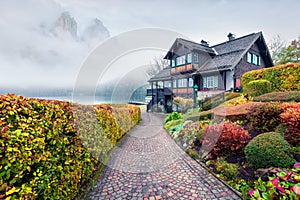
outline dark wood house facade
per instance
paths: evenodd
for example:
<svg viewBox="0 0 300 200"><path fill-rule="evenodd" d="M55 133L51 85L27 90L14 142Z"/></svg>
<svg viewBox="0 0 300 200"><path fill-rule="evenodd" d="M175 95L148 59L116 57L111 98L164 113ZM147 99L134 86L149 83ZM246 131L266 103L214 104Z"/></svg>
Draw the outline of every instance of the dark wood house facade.
<svg viewBox="0 0 300 200"><path fill-rule="evenodd" d="M164 58L169 60L170 66L162 70L155 76L149 80L151 87L146 94L152 97L147 109L151 109L152 105L159 104L163 105L166 112L171 112L172 98L176 96L197 99L202 99L222 92L236 89L240 89L242 76L245 72L273 66L273 64L267 45L261 32L258 32L238 38L235 38L233 34L228 34L228 41L210 47L207 42L202 40L200 44L187 40L181 38L177 38Z"/></svg>

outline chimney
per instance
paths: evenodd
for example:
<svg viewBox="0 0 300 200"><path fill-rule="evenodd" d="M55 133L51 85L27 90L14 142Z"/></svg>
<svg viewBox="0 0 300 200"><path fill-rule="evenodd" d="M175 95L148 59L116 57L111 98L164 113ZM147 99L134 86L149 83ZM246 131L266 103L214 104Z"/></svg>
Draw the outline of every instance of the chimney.
<svg viewBox="0 0 300 200"><path fill-rule="evenodd" d="M231 33L229 33L228 36L227 36L229 41L234 40L235 39L235 35Z"/></svg>
<svg viewBox="0 0 300 200"><path fill-rule="evenodd" d="M209 45L207 41L201 40L201 44L204 46L207 46L208 48Z"/></svg>

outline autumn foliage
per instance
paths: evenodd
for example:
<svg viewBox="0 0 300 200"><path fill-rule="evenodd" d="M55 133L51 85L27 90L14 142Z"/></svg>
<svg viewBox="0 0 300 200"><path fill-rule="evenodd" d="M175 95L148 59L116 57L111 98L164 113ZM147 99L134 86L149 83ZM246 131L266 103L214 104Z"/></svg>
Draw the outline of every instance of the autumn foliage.
<svg viewBox="0 0 300 200"><path fill-rule="evenodd" d="M245 146L250 136L247 130L244 130L242 126L236 124L231 122L222 122L221 124L217 124L217 123L210 125L212 126L207 127L202 137L203 141L202 142L202 147L207 150L212 149L210 154L214 157L236 153L240 152Z"/></svg>
<svg viewBox="0 0 300 200"><path fill-rule="evenodd" d="M99 167L104 164L116 142L122 138L122 136L140 120L140 111L138 107L126 105L121 106L107 105L101 105L93 106L74 104L67 102L31 99L13 95L0 95L0 199L44 199L45 196L49 199L73 199L84 190Z"/></svg>

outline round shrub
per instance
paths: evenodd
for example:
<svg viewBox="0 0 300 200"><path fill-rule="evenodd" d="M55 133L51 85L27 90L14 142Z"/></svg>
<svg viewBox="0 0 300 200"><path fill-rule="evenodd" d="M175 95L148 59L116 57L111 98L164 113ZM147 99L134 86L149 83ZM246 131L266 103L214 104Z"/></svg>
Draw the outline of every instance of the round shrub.
<svg viewBox="0 0 300 200"><path fill-rule="evenodd" d="M281 167L289 167L295 163L295 160L292 155L292 149L289 144L285 140L281 134L274 132L270 132L259 135L250 141L248 145L245 148L244 152L246 156L247 161L251 164L256 168Z"/></svg>
<svg viewBox="0 0 300 200"><path fill-rule="evenodd" d="M172 112L172 113L168 115L165 119L165 123L166 123L170 121L175 120L182 119L182 116L177 112Z"/></svg>
<svg viewBox="0 0 300 200"><path fill-rule="evenodd" d="M202 138L202 147L204 151L210 151L211 149L211 155L214 157L236 153L240 152L245 146L250 136L247 130L244 130L242 126L236 124L231 122L223 122L219 124L214 124L206 128Z"/></svg>
<svg viewBox="0 0 300 200"><path fill-rule="evenodd" d="M251 124L253 129L257 131L259 133L269 132L274 131L277 126L281 123L280 120L280 115L283 111L284 110L280 107L279 103L262 103L264 104L259 104L255 106L251 107L247 115L248 120Z"/></svg>
<svg viewBox="0 0 300 200"><path fill-rule="evenodd" d="M256 80L249 82L244 89L245 93L246 94L252 97L260 96L260 95L272 92L272 85L270 81L266 80Z"/></svg>

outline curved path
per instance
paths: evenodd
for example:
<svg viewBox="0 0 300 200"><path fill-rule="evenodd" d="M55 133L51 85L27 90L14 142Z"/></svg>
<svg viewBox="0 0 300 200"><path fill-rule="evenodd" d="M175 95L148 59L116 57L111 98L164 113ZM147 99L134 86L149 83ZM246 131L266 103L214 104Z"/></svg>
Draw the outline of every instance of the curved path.
<svg viewBox="0 0 300 200"><path fill-rule="evenodd" d="M236 194L210 174L195 161L188 156L171 138L163 128L161 116L156 114L142 113L142 123L137 126L130 131L113 154L102 175L95 187L93 191L89 194L88 199L147 199L151 200L160 199L241 199Z"/></svg>

